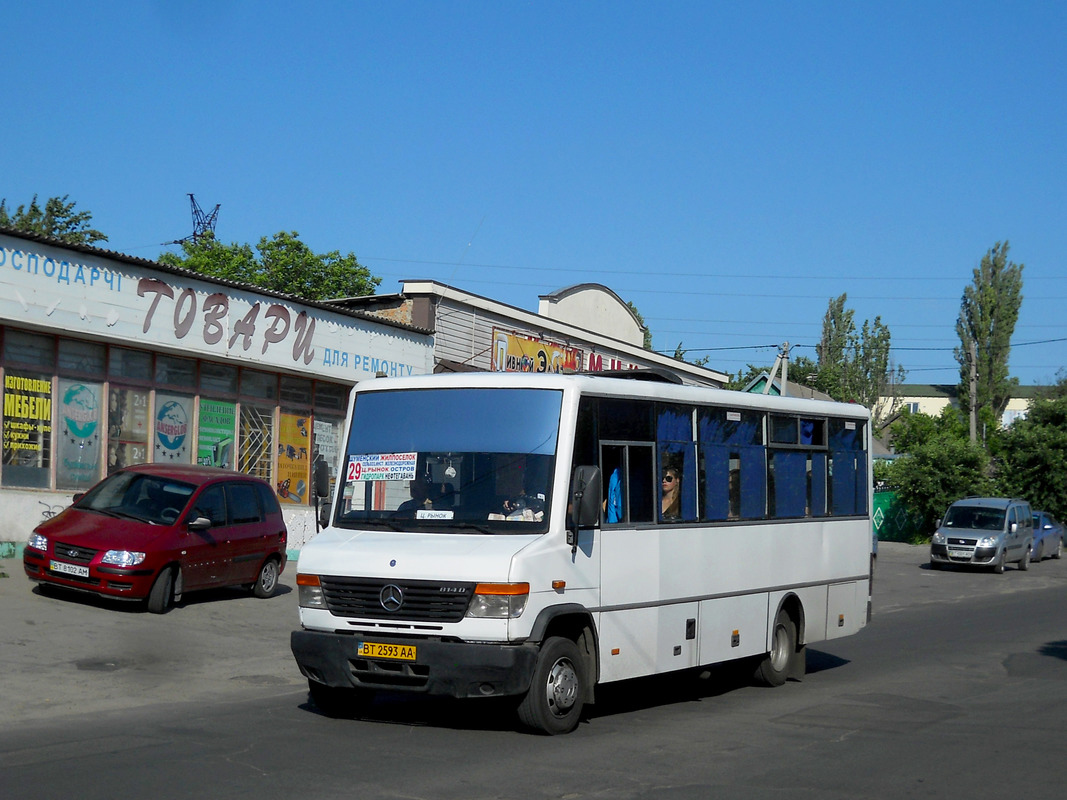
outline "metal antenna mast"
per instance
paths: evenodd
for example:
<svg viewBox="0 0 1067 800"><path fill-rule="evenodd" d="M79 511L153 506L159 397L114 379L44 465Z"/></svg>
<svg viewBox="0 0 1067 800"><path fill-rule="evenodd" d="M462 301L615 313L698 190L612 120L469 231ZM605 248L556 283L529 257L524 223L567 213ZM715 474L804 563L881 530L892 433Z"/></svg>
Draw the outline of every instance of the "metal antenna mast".
<svg viewBox="0 0 1067 800"><path fill-rule="evenodd" d="M217 217L221 204L217 204L211 212L206 214L200 207L195 198L193 193L189 193L194 230L192 234L182 239L166 243L167 244L180 245L190 241L196 246L207 233L214 234Z"/></svg>

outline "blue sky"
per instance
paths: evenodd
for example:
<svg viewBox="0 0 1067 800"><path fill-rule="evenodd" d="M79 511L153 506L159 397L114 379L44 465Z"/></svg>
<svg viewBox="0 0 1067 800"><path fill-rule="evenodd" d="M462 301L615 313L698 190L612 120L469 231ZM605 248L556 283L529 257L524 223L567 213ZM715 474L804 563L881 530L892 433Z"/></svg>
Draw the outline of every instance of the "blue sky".
<svg viewBox="0 0 1067 800"><path fill-rule="evenodd" d="M38 196L69 195L109 237L108 248L150 259L192 230L188 192L207 210L221 203L215 232L222 241L253 243L280 230L296 231L313 250L352 252L382 280L380 293L398 292L400 279L433 279L534 311L540 295L577 282L601 282L637 306L652 331L656 350L683 349L725 373L773 361L780 342L812 359L829 299L845 292L858 324L879 316L892 332L895 357L915 383L957 383L955 324L962 294L983 254L999 241L1010 240L1012 261L1025 264L1022 313L1013 338L1011 370L1024 384L1051 383L1067 364L1067 153L1067 60L1063 49L1067 4L960 2L401 2L295 3L215 1L126 4L8 3L4 13L0 194L11 208Z"/></svg>

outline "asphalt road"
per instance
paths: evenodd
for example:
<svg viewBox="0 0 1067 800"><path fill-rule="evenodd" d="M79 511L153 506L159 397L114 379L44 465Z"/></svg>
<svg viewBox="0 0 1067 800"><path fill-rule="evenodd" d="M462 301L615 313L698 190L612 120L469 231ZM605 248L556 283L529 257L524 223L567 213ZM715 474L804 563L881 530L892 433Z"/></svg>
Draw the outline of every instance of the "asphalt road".
<svg viewBox="0 0 1067 800"><path fill-rule="evenodd" d="M883 542L876 576L874 621L859 635L809 648L808 677L774 690L754 687L724 669L706 677L645 679L610 687L575 734L551 738L518 733L500 705L387 697L376 703L369 720L332 720L316 714L288 652L288 633L297 622L291 571L284 576L284 593L264 602L234 591L189 598L165 617L94 600L40 596L32 591L17 562L0 562L9 577L0 579L0 793L10 798L243 797L484 798L715 798L1061 797L1065 770L1059 766L1067 720L1067 560L1041 562L1025 574L1010 568L1004 575L926 570L924 549Z"/></svg>

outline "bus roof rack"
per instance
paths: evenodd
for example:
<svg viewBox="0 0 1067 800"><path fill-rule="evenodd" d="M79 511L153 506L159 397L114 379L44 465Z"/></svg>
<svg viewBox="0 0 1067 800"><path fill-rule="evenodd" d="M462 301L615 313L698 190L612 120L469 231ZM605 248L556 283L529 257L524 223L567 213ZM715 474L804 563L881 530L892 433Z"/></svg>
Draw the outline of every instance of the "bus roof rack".
<svg viewBox="0 0 1067 800"><path fill-rule="evenodd" d="M669 383L681 385L683 382L680 376L668 369L656 367L633 369L614 369L583 373L590 376L599 377L623 378L633 380Z"/></svg>

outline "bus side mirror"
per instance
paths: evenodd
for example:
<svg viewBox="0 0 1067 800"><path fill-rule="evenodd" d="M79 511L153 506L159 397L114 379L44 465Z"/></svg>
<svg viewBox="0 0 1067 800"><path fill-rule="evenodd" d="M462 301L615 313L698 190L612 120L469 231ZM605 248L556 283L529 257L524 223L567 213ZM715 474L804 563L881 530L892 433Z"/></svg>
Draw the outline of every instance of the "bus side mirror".
<svg viewBox="0 0 1067 800"><path fill-rule="evenodd" d="M599 520L602 501L602 477L599 467L590 465L576 466L573 475L571 485L572 494L569 505L567 544L572 545L572 552L576 549L579 529L583 527L595 527Z"/></svg>
<svg viewBox="0 0 1067 800"><path fill-rule="evenodd" d="M329 493L329 482L330 474L329 467L326 461L321 458L314 462L313 483L314 492L317 497L326 497Z"/></svg>
<svg viewBox="0 0 1067 800"><path fill-rule="evenodd" d="M322 528L328 526L330 509L330 504L320 505L321 499L328 497L330 489L329 484L330 472L328 463L320 457L313 464L313 473L312 477L316 523L316 534Z"/></svg>

